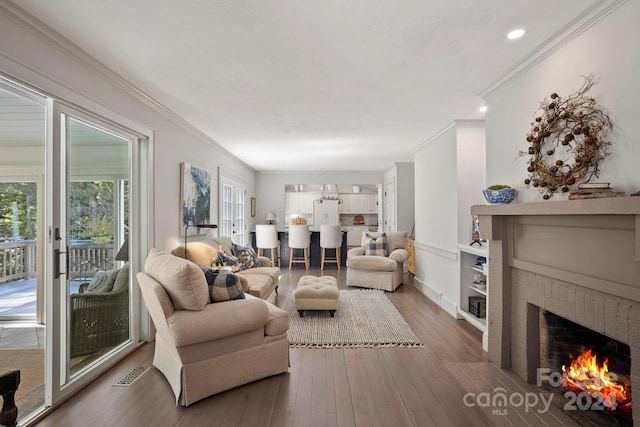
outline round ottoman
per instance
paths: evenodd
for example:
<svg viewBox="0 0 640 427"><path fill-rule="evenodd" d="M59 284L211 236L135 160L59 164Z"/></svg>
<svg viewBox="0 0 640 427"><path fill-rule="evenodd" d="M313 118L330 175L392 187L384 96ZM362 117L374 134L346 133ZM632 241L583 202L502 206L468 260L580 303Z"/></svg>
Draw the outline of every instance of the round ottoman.
<svg viewBox="0 0 640 427"><path fill-rule="evenodd" d="M294 294L294 307L298 310L300 317L304 317L304 310L329 310L331 317L333 317L338 307L339 301L339 295L337 282L334 277L326 276L317 277L309 275L305 275L300 278Z"/></svg>

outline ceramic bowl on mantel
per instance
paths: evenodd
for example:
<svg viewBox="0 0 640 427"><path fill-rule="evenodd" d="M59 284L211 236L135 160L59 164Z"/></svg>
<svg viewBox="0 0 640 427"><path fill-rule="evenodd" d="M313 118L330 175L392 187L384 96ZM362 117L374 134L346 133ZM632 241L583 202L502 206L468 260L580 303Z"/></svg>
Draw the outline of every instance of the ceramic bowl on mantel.
<svg viewBox="0 0 640 427"><path fill-rule="evenodd" d="M517 190L513 188L502 188L504 189L496 190L484 189L483 192L485 198L489 203L496 204L507 204L511 202L516 198L517 194Z"/></svg>

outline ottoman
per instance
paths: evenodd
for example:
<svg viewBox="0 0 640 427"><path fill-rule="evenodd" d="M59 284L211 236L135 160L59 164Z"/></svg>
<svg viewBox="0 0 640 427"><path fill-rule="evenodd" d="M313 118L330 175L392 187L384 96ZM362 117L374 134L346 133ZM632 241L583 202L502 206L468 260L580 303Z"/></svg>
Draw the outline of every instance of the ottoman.
<svg viewBox="0 0 640 427"><path fill-rule="evenodd" d="M337 282L334 277L326 276L318 277L309 275L305 275L300 278L294 294L294 307L298 310L300 317L304 317L304 310L329 310L331 317L333 317L338 307L339 301L339 295Z"/></svg>

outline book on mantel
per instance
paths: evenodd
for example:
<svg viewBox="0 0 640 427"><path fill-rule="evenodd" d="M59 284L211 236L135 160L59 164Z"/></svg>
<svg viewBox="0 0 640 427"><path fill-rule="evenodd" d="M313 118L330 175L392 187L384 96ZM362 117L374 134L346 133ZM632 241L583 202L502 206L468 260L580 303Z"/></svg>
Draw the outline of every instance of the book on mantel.
<svg viewBox="0 0 640 427"><path fill-rule="evenodd" d="M619 192L613 191L613 188L611 188L609 183L582 183L578 185L578 190L570 192L568 199L570 200L589 199L598 198L617 197L624 196L625 192Z"/></svg>

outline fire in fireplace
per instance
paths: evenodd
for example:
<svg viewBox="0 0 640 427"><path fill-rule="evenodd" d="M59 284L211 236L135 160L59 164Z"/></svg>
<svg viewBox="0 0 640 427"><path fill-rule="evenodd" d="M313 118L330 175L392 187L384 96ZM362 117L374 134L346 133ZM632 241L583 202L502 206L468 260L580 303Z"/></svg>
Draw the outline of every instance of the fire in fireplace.
<svg viewBox="0 0 640 427"><path fill-rule="evenodd" d="M578 357L569 357L573 359L568 367L562 365L562 376L563 392L573 392L567 396L574 396L577 401L583 392L588 393L589 410L595 405L597 409L605 409L611 411L617 416L630 420L632 411L631 392L629 385L618 381L618 375L609 371L606 357L600 364L597 356L592 349L584 349ZM579 408L582 402L576 402L577 407Z"/></svg>
<svg viewBox="0 0 640 427"><path fill-rule="evenodd" d="M563 405L563 409L572 411L569 415L575 419L580 417L580 413L590 417L599 416L606 417L608 413L621 422L614 422L610 425L632 425L632 407L630 374L631 362L629 346L548 311L540 310L540 368L547 368L552 372L562 373L560 384L562 394L567 399Z"/></svg>

